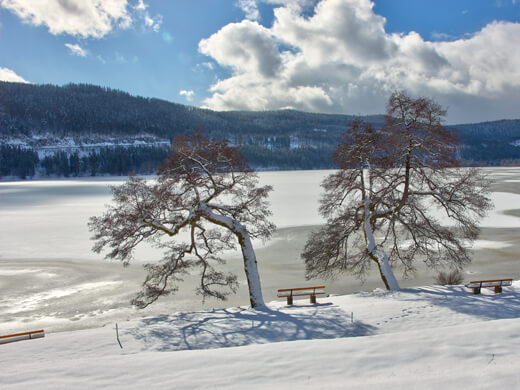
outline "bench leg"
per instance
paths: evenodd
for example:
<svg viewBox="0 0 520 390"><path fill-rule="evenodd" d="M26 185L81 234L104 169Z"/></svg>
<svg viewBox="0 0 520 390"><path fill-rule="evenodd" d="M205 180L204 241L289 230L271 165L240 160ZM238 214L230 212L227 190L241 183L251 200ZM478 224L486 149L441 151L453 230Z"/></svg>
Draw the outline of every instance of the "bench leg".
<svg viewBox="0 0 520 390"><path fill-rule="evenodd" d="M293 305L293 296L287 296L287 305Z"/></svg>
<svg viewBox="0 0 520 390"><path fill-rule="evenodd" d="M477 287L473 288L473 293L475 294L479 294L481 293L481 289L480 287Z"/></svg>
<svg viewBox="0 0 520 390"><path fill-rule="evenodd" d="M316 304L316 295L310 295L310 303L312 304Z"/></svg>
<svg viewBox="0 0 520 390"><path fill-rule="evenodd" d="M496 293L502 293L502 286L495 286L494 291Z"/></svg>

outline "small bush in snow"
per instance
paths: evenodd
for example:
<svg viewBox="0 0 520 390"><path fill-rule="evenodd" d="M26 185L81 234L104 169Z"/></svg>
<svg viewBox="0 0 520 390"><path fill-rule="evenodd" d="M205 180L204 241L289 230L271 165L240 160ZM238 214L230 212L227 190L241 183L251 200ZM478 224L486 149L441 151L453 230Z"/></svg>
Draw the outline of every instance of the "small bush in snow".
<svg viewBox="0 0 520 390"><path fill-rule="evenodd" d="M449 271L443 271L439 272L435 281L437 285L445 285L443 286L452 285L457 285L462 284L463 280L463 275L460 270L456 269Z"/></svg>

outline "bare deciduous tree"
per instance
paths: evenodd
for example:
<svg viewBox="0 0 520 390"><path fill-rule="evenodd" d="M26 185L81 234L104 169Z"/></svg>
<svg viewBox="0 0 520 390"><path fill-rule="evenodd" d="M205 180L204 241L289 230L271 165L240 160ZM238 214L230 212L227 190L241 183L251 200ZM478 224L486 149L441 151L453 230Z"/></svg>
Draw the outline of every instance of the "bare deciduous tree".
<svg viewBox="0 0 520 390"><path fill-rule="evenodd" d="M200 268L200 284L197 291L204 298L210 296L225 300L230 290L235 292L238 284L236 275L219 272L215 266L224 263L222 251L233 249L238 242L242 252L252 307L264 306L255 253L251 242L252 238L269 238L275 227L268 219L270 214L267 199L271 186L258 186L258 177L248 166L238 148L229 146L227 142L210 140L198 133L191 138L182 135L174 140L171 154L165 165L160 168L157 179L150 182L132 176L125 184L113 188L113 202L101 217L92 217L88 226L94 233L92 239L96 240L93 250L98 253L105 249L110 249L105 257L120 260L126 264L132 259L134 250L141 242L148 242L164 250L164 256L159 263L145 265L148 275L139 294L131 303L142 308L154 302L161 296L177 291L179 281L193 268Z"/></svg>
<svg viewBox="0 0 520 390"><path fill-rule="evenodd" d="M321 200L320 213L328 219L326 225L310 236L302 254L306 264L306 277L335 277L339 272L348 271L362 279L372 264L376 264L386 288L390 290L400 289L391 266L398 264L402 266L405 276L414 271L414 260L420 258L430 267L449 265L459 268L471 261L467 246L479 233L478 222L491 207L488 181L479 169L461 168L461 162L457 155L457 139L454 133L442 125L445 112L435 101L423 98L413 99L402 92L395 92L389 99L385 124L380 130L367 123L355 121L333 155L340 170L326 178L322 185L325 191Z"/></svg>

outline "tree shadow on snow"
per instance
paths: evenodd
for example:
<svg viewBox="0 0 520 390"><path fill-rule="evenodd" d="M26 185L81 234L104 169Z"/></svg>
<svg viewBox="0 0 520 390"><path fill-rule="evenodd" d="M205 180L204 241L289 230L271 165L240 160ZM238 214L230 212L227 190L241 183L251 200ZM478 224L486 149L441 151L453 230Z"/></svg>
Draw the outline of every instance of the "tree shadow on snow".
<svg viewBox="0 0 520 390"><path fill-rule="evenodd" d="M274 342L364 336L373 334L376 328L358 321L352 322L350 315L337 306L330 304L320 304L311 306L299 306L274 309L264 308L255 310L244 308L216 309L212 311L178 313L173 315L141 320L137 326L124 332L130 334L142 344L144 349L162 351L206 349L228 347L233 347Z"/></svg>
<svg viewBox="0 0 520 390"><path fill-rule="evenodd" d="M434 287L423 288L419 290L415 289L406 289L401 291L404 296L408 293L415 295L419 292L422 298L434 305L447 307L455 312L474 316L481 320L510 319L520 317L520 295L514 287L504 287L502 293L494 293L488 289L482 289L482 294L475 295L469 290L462 286L439 287L433 286ZM411 300L416 300L414 296Z"/></svg>

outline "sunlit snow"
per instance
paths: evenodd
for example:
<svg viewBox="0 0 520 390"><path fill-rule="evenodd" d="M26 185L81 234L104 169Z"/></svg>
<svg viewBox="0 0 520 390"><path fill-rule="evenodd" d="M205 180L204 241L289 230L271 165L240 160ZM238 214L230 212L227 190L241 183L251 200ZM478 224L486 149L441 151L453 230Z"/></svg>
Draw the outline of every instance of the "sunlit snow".
<svg viewBox="0 0 520 390"><path fill-rule="evenodd" d="M193 292L197 282L197 276L188 276L176 295L162 299L145 311L136 311L129 303L139 289L146 275L140 264L156 260L160 254L148 248L139 249L131 266L124 268L120 263L103 260L101 256L91 252L92 244L87 226L88 217L100 215L111 199L109 185L121 184L125 179L108 177L59 180L0 182L0 309L0 333L15 331L27 323L53 330L82 329L113 321L172 312L243 305L249 303L242 262L238 253L230 253L226 270L237 274L241 285L236 295L231 295L226 303L209 299L204 304ZM320 184L331 171L300 171L296 172L260 172L260 184L270 184L275 188L270 197L273 213L273 220L280 228L268 243L255 242L263 293L266 301L275 299L277 288L296 287L310 283L326 284L329 292L339 294L371 290L382 285L376 270L372 270L363 283L348 274L332 281L324 280L306 281L303 263L299 256L309 232L323 221L317 210L321 191ZM510 180L519 180L520 169L508 168L494 168L487 170L495 180L493 198L496 208L482 221L483 233L473 245L475 252L473 263L464 269L464 274L473 277L520 277L517 254L520 249L520 212L520 186ZM396 274L402 287L429 285L435 280L436 271L427 269L419 263L417 273L410 279L402 279L399 269Z"/></svg>

